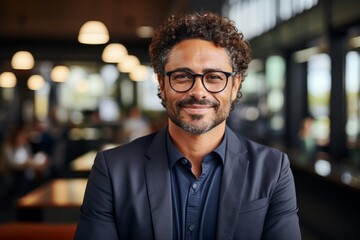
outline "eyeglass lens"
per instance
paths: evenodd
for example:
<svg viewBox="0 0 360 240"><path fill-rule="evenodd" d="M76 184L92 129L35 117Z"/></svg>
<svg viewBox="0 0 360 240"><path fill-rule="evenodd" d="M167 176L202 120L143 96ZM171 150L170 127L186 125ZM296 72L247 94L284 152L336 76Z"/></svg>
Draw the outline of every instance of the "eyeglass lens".
<svg viewBox="0 0 360 240"><path fill-rule="evenodd" d="M208 72L202 75L200 74L194 74L189 72L181 71L176 71L171 73L170 78L170 83L172 88L176 91L181 92L185 92L191 89L194 84L196 76L200 76L203 84L206 89L211 92L219 92L223 90L226 86L227 82L227 75L223 72L214 71Z"/></svg>

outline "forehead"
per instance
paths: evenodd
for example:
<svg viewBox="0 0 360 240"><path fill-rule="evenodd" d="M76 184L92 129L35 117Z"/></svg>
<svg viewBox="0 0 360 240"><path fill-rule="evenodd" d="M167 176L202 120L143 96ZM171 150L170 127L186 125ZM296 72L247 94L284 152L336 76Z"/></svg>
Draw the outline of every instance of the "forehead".
<svg viewBox="0 0 360 240"><path fill-rule="evenodd" d="M187 39L189 40L184 40L175 45L171 50L169 54L167 63L165 66L165 70L172 70L178 68L189 68L195 70L200 71L204 69L220 69L228 71L232 69L231 62L230 58L227 52L224 48L217 46L212 42L204 40L198 39Z"/></svg>

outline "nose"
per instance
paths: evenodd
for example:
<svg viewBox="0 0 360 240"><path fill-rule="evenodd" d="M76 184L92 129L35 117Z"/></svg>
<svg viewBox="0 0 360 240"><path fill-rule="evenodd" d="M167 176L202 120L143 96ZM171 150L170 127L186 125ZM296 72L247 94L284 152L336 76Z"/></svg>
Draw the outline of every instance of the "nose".
<svg viewBox="0 0 360 240"><path fill-rule="evenodd" d="M192 88L190 89L189 94L192 96L199 98L204 98L204 96L208 93L204 86L202 82L202 78L201 75L195 75L194 78L194 84Z"/></svg>

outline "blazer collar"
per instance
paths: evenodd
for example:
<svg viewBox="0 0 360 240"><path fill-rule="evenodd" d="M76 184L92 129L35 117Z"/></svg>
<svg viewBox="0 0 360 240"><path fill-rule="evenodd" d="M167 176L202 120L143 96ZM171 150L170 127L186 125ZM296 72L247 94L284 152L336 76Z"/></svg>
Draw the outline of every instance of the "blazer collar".
<svg viewBox="0 0 360 240"><path fill-rule="evenodd" d="M166 148L166 138L167 128L162 128L155 136L148 149L146 155L148 158L145 164L145 175L149 198L155 238L160 240L172 239L172 231L173 227L172 212L171 187L171 181Z"/></svg>
<svg viewBox="0 0 360 240"><path fill-rule="evenodd" d="M232 239L234 232L238 215L239 215L241 205L243 197L243 191L249 162L247 156L245 148L238 136L227 127L228 140L227 144L226 159L223 171L219 204L218 220L217 239Z"/></svg>

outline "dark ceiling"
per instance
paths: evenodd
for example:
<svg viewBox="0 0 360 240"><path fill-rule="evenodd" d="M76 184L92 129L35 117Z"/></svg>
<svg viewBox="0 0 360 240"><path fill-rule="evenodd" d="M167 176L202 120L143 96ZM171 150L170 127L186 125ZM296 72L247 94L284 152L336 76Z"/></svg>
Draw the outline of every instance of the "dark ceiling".
<svg viewBox="0 0 360 240"><path fill-rule="evenodd" d="M172 14L178 14L193 9L204 9L216 11L220 11L221 5L223 1L195 0L63 0L59 1L45 0L0 0L0 60L6 60L16 51L24 49L32 51L37 59L43 59L62 60L64 59L75 60L98 58L100 52L104 46L90 46L79 44L77 41L78 32L83 23L90 20L100 20L107 26L110 36L110 42L120 42L127 46L130 52L137 55L141 58L146 52L150 39L142 39L136 36L136 28L143 25L156 27L168 17Z"/></svg>

